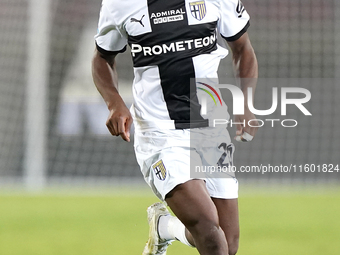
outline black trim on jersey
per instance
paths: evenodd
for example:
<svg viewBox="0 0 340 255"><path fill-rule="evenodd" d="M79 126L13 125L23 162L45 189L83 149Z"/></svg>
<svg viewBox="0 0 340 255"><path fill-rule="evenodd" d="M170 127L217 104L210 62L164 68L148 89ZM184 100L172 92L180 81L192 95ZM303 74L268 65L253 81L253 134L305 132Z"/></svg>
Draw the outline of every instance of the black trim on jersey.
<svg viewBox="0 0 340 255"><path fill-rule="evenodd" d="M230 37L225 37L221 34L222 37L226 40L230 42L238 40L242 35L246 32L250 25L250 22L248 21L244 28L239 32L235 35Z"/></svg>
<svg viewBox="0 0 340 255"><path fill-rule="evenodd" d="M124 48L122 50L116 51L108 51L102 48L96 43L95 42L97 50L104 55L116 55L120 53L122 53L126 51L127 47L125 45Z"/></svg>
<svg viewBox="0 0 340 255"><path fill-rule="evenodd" d="M169 52L158 55L146 56L142 53L136 54L133 60L135 67L141 66L156 65L158 66L162 90L170 118L174 123L176 129L183 129L197 127L204 127L208 126L208 120L205 120L200 114L201 107L197 97L195 83L191 82L195 76L195 71L192 57L205 53L207 54L217 49L216 42L201 48L188 47L182 51ZM176 42L214 36L216 32L217 21L198 25L188 25L187 13L184 13L182 20L174 22L167 22L159 24L155 24L151 18L151 32L138 36L129 36L128 40L130 45L133 43L139 44L143 47L152 47L155 45L169 45ZM185 1L186 0L174 0L168 1L148 0L148 10L150 14L163 12L169 10L179 10L186 12Z"/></svg>
<svg viewBox="0 0 340 255"><path fill-rule="evenodd" d="M200 114L201 107L198 101L196 90L196 85L194 81L195 73L193 62L191 58L185 58L171 65L163 64L158 65L159 69L162 90L167 107L170 119L174 120L176 130L177 129L181 129L202 127L206 127L209 125L208 120L203 118Z"/></svg>
<svg viewBox="0 0 340 255"><path fill-rule="evenodd" d="M156 23L150 18L151 32L135 36L128 36L128 42L131 47L136 46L143 49L156 47L162 50L162 53L146 54L143 50L132 54L134 67L153 66L158 66L160 79L160 83L170 119L174 121L175 129L182 129L208 126L208 120L204 119L200 114L201 106L199 103L196 92L196 82L191 82L195 77L195 70L192 58L201 54L208 54L217 49L217 42L216 33L217 21L208 23L193 25L189 25L188 22L185 4L185 0L173 0L169 1L147 0L148 4L148 11L151 16L154 13L166 13L171 10L181 11L182 19L176 21L160 23ZM190 48L186 41L193 41L196 39L202 40L201 47L197 47L193 43ZM177 42L181 44L181 47L175 49L169 50L165 53L164 46L169 47ZM207 36L210 42L204 46L203 41ZM210 41L210 36L216 39Z"/></svg>

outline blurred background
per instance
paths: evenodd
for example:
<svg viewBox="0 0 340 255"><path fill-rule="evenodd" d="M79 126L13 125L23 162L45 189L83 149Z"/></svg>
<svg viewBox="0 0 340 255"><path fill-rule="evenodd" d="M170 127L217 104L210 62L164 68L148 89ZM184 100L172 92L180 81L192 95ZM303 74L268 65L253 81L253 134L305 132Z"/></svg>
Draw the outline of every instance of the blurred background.
<svg viewBox="0 0 340 255"><path fill-rule="evenodd" d="M108 112L91 79L91 60L94 49L94 41L101 0L0 0L0 190L20 191L24 195L29 191L67 190L75 187L85 191L90 187L94 190L104 188L109 192L116 189L146 188L134 155L132 144L110 135L105 125ZM244 4L251 17L250 37L258 58L260 79L255 100L256 109L268 109L271 105L271 87L298 86L311 90L312 98L306 106L314 116L306 117L299 111L289 110L287 118L300 120L296 128L261 128L255 140L248 144L236 144L235 164L247 166L265 164L280 165L331 164L335 166L340 163L340 120L339 109L340 83L340 0L243 0ZM241 173L237 176L246 189L249 183L250 194L264 186L272 186L270 195L282 184L288 195L298 187L316 188L338 187L340 173L335 171L331 173L285 173L281 174ZM128 51L117 57L120 91L127 105L132 105L131 88L133 77L131 56ZM219 72L221 83L234 83L230 55L221 64ZM28 209L11 198L0 203L0 208L7 206L16 212ZM330 199L323 207L327 208L339 205L339 191L336 200ZM310 221L314 222L329 213L323 211ZM318 253L290 252L288 254L320 254L321 247ZM8 249L0 254L20 254ZM31 254L61 254L56 252L36 252ZM333 229L332 237L340 237L338 232ZM0 240L5 237L0 224ZM281 254L273 248L268 254ZM339 254L333 248L326 254ZM297 201L288 206L294 207L301 203ZM312 207L305 207L306 212L312 212ZM100 254L83 251L79 254ZM140 195L137 190L137 195L132 197L138 200ZM264 254L255 252L252 248L250 254ZM272 118L281 118L273 113ZM66 252L66 247L63 254L78 254ZM231 137L235 131L231 129ZM18 203L18 207L10 207Z"/></svg>

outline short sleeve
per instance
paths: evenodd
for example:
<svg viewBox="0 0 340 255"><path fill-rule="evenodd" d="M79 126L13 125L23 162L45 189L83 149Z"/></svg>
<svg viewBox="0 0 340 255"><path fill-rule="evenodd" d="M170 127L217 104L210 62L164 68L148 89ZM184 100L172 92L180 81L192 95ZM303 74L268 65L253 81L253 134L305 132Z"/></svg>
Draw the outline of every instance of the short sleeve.
<svg viewBox="0 0 340 255"><path fill-rule="evenodd" d="M110 10L106 3L109 1L103 1L102 6L100 13L97 33L95 36L95 40L98 51L105 54L115 54L126 51L127 39L124 33L120 29L120 25L115 23L114 14Z"/></svg>
<svg viewBox="0 0 340 255"><path fill-rule="evenodd" d="M240 38L247 30L249 26L249 20L250 18L241 1L239 0L221 0L220 3L220 18L218 24L218 29L223 38L229 41L234 41Z"/></svg>

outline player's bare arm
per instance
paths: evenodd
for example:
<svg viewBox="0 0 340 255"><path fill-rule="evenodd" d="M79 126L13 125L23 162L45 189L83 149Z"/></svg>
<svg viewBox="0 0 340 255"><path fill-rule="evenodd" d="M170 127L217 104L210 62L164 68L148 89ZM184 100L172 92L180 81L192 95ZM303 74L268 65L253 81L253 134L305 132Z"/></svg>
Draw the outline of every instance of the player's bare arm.
<svg viewBox="0 0 340 255"><path fill-rule="evenodd" d="M249 38L248 33L244 33L238 40L234 41L228 43L232 51L233 57L233 63L235 75L240 85L244 95L245 103L244 108L245 110L244 115L235 115L235 122L241 122L245 121L246 125L237 124L236 140L245 141L251 140L251 137L248 137L247 133L254 137L258 128L256 127L250 127L247 121L256 119L253 113L249 110L247 102L248 102L248 97L251 96L254 100L254 95L257 82L258 74L258 66L256 56L250 41ZM252 94L248 95L248 89L250 86L252 89ZM253 126L257 126L256 121L252 121L251 124Z"/></svg>
<svg viewBox="0 0 340 255"><path fill-rule="evenodd" d="M129 110L126 106L118 91L118 78L115 66L115 55L105 55L101 53L96 49L92 62L92 73L94 82L98 90L102 96L110 112L106 124L111 134L115 136L121 136L125 141L130 142L130 129L132 122L132 118Z"/></svg>

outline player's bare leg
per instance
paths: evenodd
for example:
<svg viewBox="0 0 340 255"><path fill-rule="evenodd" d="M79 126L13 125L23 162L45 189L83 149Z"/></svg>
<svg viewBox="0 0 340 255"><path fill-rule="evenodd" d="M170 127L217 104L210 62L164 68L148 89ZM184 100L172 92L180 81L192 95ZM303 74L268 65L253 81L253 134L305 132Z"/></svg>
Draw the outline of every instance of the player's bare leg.
<svg viewBox="0 0 340 255"><path fill-rule="evenodd" d="M225 234L227 240L228 246L229 255L234 255L237 253L239 245L239 224L238 203L238 199L222 199L212 198L213 201L218 211L219 219L219 224ZM194 240L190 232L186 228L186 237L190 244L194 246Z"/></svg>
<svg viewBox="0 0 340 255"><path fill-rule="evenodd" d="M222 199L212 198L213 201L217 209L219 217L219 224L223 230L226 236L227 241L229 250L229 255L233 255L237 253L239 242L239 224L238 203L238 199Z"/></svg>
<svg viewBox="0 0 340 255"><path fill-rule="evenodd" d="M219 224L219 217L217 209L207 190L203 180L191 180L176 187L167 195L165 200L175 214L185 226L189 232L185 232L189 242L195 245L201 255L228 255L228 246L225 234Z"/></svg>

